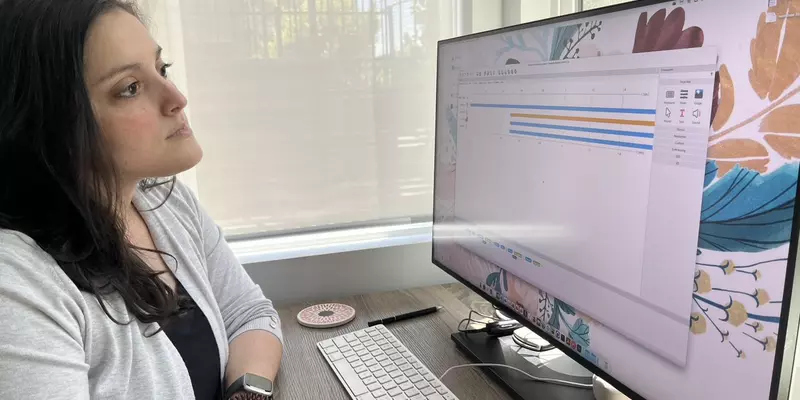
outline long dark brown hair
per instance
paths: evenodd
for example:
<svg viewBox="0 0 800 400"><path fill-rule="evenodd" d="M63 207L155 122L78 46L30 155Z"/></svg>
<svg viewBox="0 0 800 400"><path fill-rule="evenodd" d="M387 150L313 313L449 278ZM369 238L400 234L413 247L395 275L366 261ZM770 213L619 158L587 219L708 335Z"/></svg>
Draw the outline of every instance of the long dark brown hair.
<svg viewBox="0 0 800 400"><path fill-rule="evenodd" d="M109 313L104 300L111 292L120 295L130 313L143 323L162 322L182 310L178 297L137 254L137 250L127 241L118 203L120 183L114 164L107 150L92 107L85 81L85 44L90 27L99 17L113 10L123 10L142 19L134 3L119 0L0 0L0 228L20 232L30 237L53 258L80 290L95 294L108 317L120 324L133 321L118 321ZM143 182L144 189L163 184L174 185L173 180Z"/></svg>

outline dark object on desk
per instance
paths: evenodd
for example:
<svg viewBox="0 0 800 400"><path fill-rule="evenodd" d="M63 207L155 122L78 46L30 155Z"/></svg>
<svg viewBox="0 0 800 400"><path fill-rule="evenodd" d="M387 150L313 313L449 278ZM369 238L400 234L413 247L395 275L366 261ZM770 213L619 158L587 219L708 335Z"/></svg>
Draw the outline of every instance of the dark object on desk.
<svg viewBox="0 0 800 400"><path fill-rule="evenodd" d="M509 365L523 370L536 377L559 379L579 383L592 384L592 375L588 370L585 377L579 377L563 374L546 367L534 365L508 346L504 346L499 338L490 336L485 333L455 333L450 336L461 351L476 363L492 363ZM547 399L562 400L595 400L591 390L570 387L534 381L513 370L502 368L483 368L484 372L507 390L512 397L519 400ZM583 369L578 364L573 362L576 369Z"/></svg>
<svg viewBox="0 0 800 400"><path fill-rule="evenodd" d="M386 325L391 323L409 319L430 314L434 313L443 308L442 306L436 306L395 316L378 320L368 322L368 327L380 324Z"/></svg>

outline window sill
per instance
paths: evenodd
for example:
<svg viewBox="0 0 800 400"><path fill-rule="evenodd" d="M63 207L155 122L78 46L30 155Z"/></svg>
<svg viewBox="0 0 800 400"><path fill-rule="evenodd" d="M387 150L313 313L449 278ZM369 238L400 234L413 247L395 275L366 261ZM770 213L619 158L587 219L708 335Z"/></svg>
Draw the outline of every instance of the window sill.
<svg viewBox="0 0 800 400"><path fill-rule="evenodd" d="M432 233L432 222L427 222L419 223L342 230L257 239L235 240L228 243L242 265L273 261L382 248L431 242Z"/></svg>

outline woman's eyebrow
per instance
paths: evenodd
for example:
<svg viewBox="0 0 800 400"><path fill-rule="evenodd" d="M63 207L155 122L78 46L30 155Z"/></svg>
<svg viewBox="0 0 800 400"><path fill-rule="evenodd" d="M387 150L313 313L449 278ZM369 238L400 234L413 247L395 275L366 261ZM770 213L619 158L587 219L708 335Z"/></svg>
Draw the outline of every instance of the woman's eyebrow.
<svg viewBox="0 0 800 400"><path fill-rule="evenodd" d="M101 78L97 81L98 84L110 79L119 74L125 72L133 70L141 69L142 66L141 63L131 63L116 67L111 70ZM160 59L163 49L160 45L155 52L156 60Z"/></svg>

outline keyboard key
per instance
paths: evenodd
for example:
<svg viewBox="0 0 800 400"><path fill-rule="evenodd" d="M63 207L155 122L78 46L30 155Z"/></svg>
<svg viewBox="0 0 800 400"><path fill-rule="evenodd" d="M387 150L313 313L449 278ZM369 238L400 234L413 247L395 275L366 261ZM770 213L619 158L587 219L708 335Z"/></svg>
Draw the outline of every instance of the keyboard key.
<svg viewBox="0 0 800 400"><path fill-rule="evenodd" d="M409 400L407 396L403 393L400 394L392 397L392 400Z"/></svg>
<svg viewBox="0 0 800 400"><path fill-rule="evenodd" d="M382 369L374 373L374 375L377 379L378 378L382 377L388 374L383 370Z"/></svg>
<svg viewBox="0 0 800 400"><path fill-rule="evenodd" d="M385 345L380 346L381 349L385 351L392 350L395 348L389 343L383 344Z"/></svg>
<svg viewBox="0 0 800 400"><path fill-rule="evenodd" d="M370 353L365 349L357 352L356 353L359 357L363 357Z"/></svg>
<svg viewBox="0 0 800 400"><path fill-rule="evenodd" d="M358 376L354 371L347 361L342 359L332 363L335 368L339 373L343 380L351 390L355 396L359 396L368 392L367 387L363 384Z"/></svg>
<svg viewBox="0 0 800 400"><path fill-rule="evenodd" d="M375 359L379 362L381 362L388 359L388 356L384 355L386 354L382 354L378 356L375 356Z"/></svg>
<svg viewBox="0 0 800 400"><path fill-rule="evenodd" d="M369 333L370 337L375 338L382 338L382 333L375 331L377 332L373 332Z"/></svg>
<svg viewBox="0 0 800 400"><path fill-rule="evenodd" d="M419 369L423 366L417 361L415 361L411 362L411 365L414 366L415 369Z"/></svg>
<svg viewBox="0 0 800 400"><path fill-rule="evenodd" d="M390 376L386 375L387 376L383 376L378 379L378 383L379 383L382 385L392 381L392 379Z"/></svg>
<svg viewBox="0 0 800 400"><path fill-rule="evenodd" d="M383 389L378 389L380 390L373 391L372 394L376 399L379 399L384 396L387 396L387 392Z"/></svg>
<svg viewBox="0 0 800 400"><path fill-rule="evenodd" d="M423 380L420 381L415 383L416 388L422 390L423 388L430 387L430 385L427 381Z"/></svg>
<svg viewBox="0 0 800 400"><path fill-rule="evenodd" d="M413 398L415 396L420 395L420 393L417 389L413 388L409 389L410 390L405 391L406 396Z"/></svg>
<svg viewBox="0 0 800 400"><path fill-rule="evenodd" d="M395 387L395 388L389 390L388 393L389 395L393 397L394 397L404 393L403 392L399 387Z"/></svg>
<svg viewBox="0 0 800 400"><path fill-rule="evenodd" d="M414 386L411 382L405 382L399 386L401 390L406 391L411 389L415 387Z"/></svg>
<svg viewBox="0 0 800 400"><path fill-rule="evenodd" d="M436 377L429 373L425 374L423 374L423 376L427 381L431 382L437 379L436 378Z"/></svg>
<svg viewBox="0 0 800 400"><path fill-rule="evenodd" d="M359 374L368 370L368 367L364 365L359 366L355 366L351 364L351 367L353 367L355 372L358 374Z"/></svg>
<svg viewBox="0 0 800 400"><path fill-rule="evenodd" d="M377 400L369 393L362 395L357 397L357 400Z"/></svg>
<svg viewBox="0 0 800 400"><path fill-rule="evenodd" d="M443 387L443 384L439 381L434 381L436 382L431 382L431 384L433 387L439 389L437 388Z"/></svg>
<svg viewBox="0 0 800 400"><path fill-rule="evenodd" d="M362 365L367 365L365 366L370 367L379 363L373 359L369 360L365 361L367 362L362 362Z"/></svg>
<svg viewBox="0 0 800 400"><path fill-rule="evenodd" d="M333 346L329 347L324 349L327 354L332 354L340 351L339 350L337 347Z"/></svg>
<svg viewBox="0 0 800 400"><path fill-rule="evenodd" d="M365 365L365 363L359 360L355 360L357 361L351 362L351 366L355 369L357 368ZM369 366L368 364L367 367Z"/></svg>
<svg viewBox="0 0 800 400"><path fill-rule="evenodd" d="M404 375L395 378L395 382L398 384L402 384L408 382L409 382L408 378Z"/></svg>
<svg viewBox="0 0 800 400"><path fill-rule="evenodd" d="M355 336L359 338L362 338L369 335L363 331L358 331L354 333Z"/></svg>
<svg viewBox="0 0 800 400"><path fill-rule="evenodd" d="M364 346L359 344L360 345L353 346L352 349L353 351L357 352L367 349Z"/></svg>
<svg viewBox="0 0 800 400"><path fill-rule="evenodd" d="M376 345L381 346L388 344L388 341L384 339L381 339L376 341Z"/></svg>
<svg viewBox="0 0 800 400"><path fill-rule="evenodd" d="M445 400L456 400L456 397L452 394L449 393L443 396Z"/></svg>
<svg viewBox="0 0 800 400"><path fill-rule="evenodd" d="M417 374L418 375L410 376L409 377L410 382L415 384L422 381L425 381L423 377L421 375Z"/></svg>
<svg viewBox="0 0 800 400"><path fill-rule="evenodd" d="M424 396L420 394L418 394L414 396L409 398L409 400L426 400Z"/></svg>
<svg viewBox="0 0 800 400"><path fill-rule="evenodd" d="M343 355L347 358L357 355L356 354L351 348L351 350L347 350L343 352Z"/></svg>
<svg viewBox="0 0 800 400"><path fill-rule="evenodd" d="M320 346L324 349L335 345L333 341L331 340L325 340L320 343Z"/></svg>
<svg viewBox="0 0 800 400"><path fill-rule="evenodd" d="M426 396L429 396L437 392L435 389L429 386L425 387L426 388L421 389L421 393Z"/></svg>
<svg viewBox="0 0 800 400"><path fill-rule="evenodd" d="M394 381L390 381L384 384L383 385L384 389L388 391L394 389L398 388L398 386Z"/></svg>
<svg viewBox="0 0 800 400"><path fill-rule="evenodd" d="M385 350L385 354L391 357L393 355L398 354L397 350L393 349L387 350Z"/></svg>
<svg viewBox="0 0 800 400"><path fill-rule="evenodd" d="M391 365L394 365L392 361L388 359L386 359L382 361L381 360L380 365L386 368Z"/></svg>
<svg viewBox="0 0 800 400"><path fill-rule="evenodd" d="M383 369L380 365L374 365L370 367L369 366L369 371L374 373Z"/></svg>
<svg viewBox="0 0 800 400"><path fill-rule="evenodd" d="M403 359L402 355L398 354L393 354L389 356L391 360L396 362L398 360Z"/></svg>
<svg viewBox="0 0 800 400"><path fill-rule="evenodd" d="M404 376L402 372L398 370L393 371L389 372L389 376L394 379Z"/></svg>
<svg viewBox="0 0 800 400"><path fill-rule="evenodd" d="M369 385L365 388L371 392L373 392L379 389L382 389L382 385L376 382L376 383Z"/></svg>
<svg viewBox="0 0 800 400"><path fill-rule="evenodd" d="M385 367L385 371L390 373L398 370L398 367L394 365L389 365Z"/></svg>
<svg viewBox="0 0 800 400"><path fill-rule="evenodd" d="M410 370L404 371L405 374L409 379L413 377L419 376L421 380L422 379L425 379L421 377L417 371L413 369L408 369Z"/></svg>
<svg viewBox="0 0 800 400"><path fill-rule="evenodd" d="M360 356L361 361L366 362L374 359L373 355L369 354L366 355L361 357Z"/></svg>
<svg viewBox="0 0 800 400"><path fill-rule="evenodd" d="M374 377L370 376L368 377L363 379L363 384L366 385L370 385L374 383L377 383L377 379Z"/></svg>
<svg viewBox="0 0 800 400"><path fill-rule="evenodd" d="M363 330L363 332L368 333L366 334L377 331L378 327L377 329L374 325L373 327L369 327Z"/></svg>
<svg viewBox="0 0 800 400"><path fill-rule="evenodd" d="M342 354L338 352L335 353L331 354L330 353L329 357L331 361L336 361L343 360L344 358Z"/></svg>
<svg viewBox="0 0 800 400"><path fill-rule="evenodd" d="M367 350L371 352L374 352L380 349L380 347L374 344L367 347Z"/></svg>
<svg viewBox="0 0 800 400"><path fill-rule="evenodd" d="M353 334L347 334L342 337L348 342L354 342L358 340L358 338Z"/></svg>
<svg viewBox="0 0 800 400"><path fill-rule="evenodd" d="M350 363L351 363L355 362L359 360L359 357L357 355L353 354L352 356L346 358L346 360Z"/></svg>
<svg viewBox="0 0 800 400"><path fill-rule="evenodd" d="M333 339L333 340L337 347L343 347L348 346L348 343L341 337L337 337Z"/></svg>
<svg viewBox="0 0 800 400"><path fill-rule="evenodd" d="M443 397L436 393L435 393L428 396L427 395L427 400L444 400L444 397Z"/></svg>
<svg viewBox="0 0 800 400"><path fill-rule="evenodd" d="M363 380L364 380L373 376L372 375L369 371L364 371L360 373L358 373L359 378Z"/></svg>
<svg viewBox="0 0 800 400"><path fill-rule="evenodd" d="M395 360L395 364L399 366L406 365L411 365L404 359L402 358L398 360Z"/></svg>
<svg viewBox="0 0 800 400"><path fill-rule="evenodd" d="M409 371L407 370L411 370L414 368L409 364L405 364L401 366L400 365L400 370L404 372Z"/></svg>
<svg viewBox="0 0 800 400"><path fill-rule="evenodd" d="M447 388L444 386L443 385L436 387L437 386L433 386L435 387L439 394L444 395L448 393L449 392Z"/></svg>

